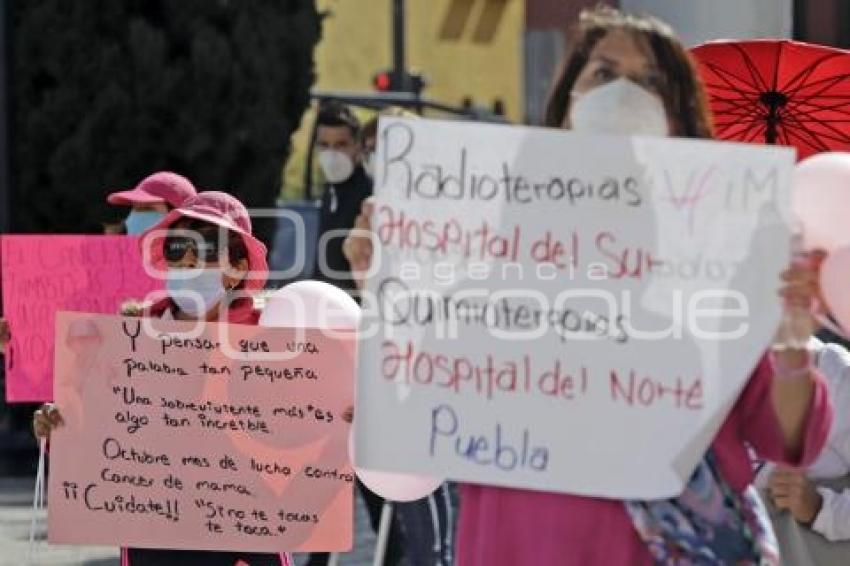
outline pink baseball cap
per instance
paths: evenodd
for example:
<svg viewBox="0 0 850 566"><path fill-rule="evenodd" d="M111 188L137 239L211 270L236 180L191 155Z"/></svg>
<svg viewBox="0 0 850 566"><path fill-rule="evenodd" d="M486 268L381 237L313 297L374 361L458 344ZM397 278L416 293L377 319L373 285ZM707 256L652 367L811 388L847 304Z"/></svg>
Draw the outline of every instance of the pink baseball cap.
<svg viewBox="0 0 850 566"><path fill-rule="evenodd" d="M142 236L140 242L143 249L147 246L147 256L156 268L165 269L166 265L163 252L164 238L160 237L150 238L148 234L166 230L173 224L182 218L190 218L207 222L218 226L240 235L246 247L250 273L245 277L244 290L255 291L263 289L268 275L267 252L266 246L252 234L252 225L248 211L242 203L230 194L214 191L204 191L189 199L179 207L169 212L161 221Z"/></svg>
<svg viewBox="0 0 850 566"><path fill-rule="evenodd" d="M161 171L148 176L136 185L133 189L111 193L107 199L108 204L129 206L165 203L176 209L190 198L195 196L197 192L193 184L186 178L176 173L165 171Z"/></svg>

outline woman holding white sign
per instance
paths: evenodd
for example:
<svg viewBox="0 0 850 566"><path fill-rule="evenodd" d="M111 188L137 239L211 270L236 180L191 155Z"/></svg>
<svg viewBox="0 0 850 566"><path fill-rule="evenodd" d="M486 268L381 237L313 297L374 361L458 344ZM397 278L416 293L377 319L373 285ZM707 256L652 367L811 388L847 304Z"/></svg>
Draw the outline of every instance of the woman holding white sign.
<svg viewBox="0 0 850 566"><path fill-rule="evenodd" d="M457 557L460 566L523 564L593 565L600 564L779 564L779 557L771 526L752 485L754 475L748 451L753 449L764 459L802 467L812 462L823 447L832 415L824 383L812 368L807 350L789 347L764 355L682 494L674 499L654 501L624 501L472 485L462 485ZM614 9L602 8L583 14L546 112L547 126L587 132L711 139L712 132L705 94L687 52L669 27L656 19L627 16ZM785 272L778 286L788 308L808 319L808 309L819 294L818 275L822 254L815 254ZM352 233L344 248L360 285L371 261L371 240ZM371 231L372 203L367 201L355 227Z"/></svg>
<svg viewBox="0 0 850 566"><path fill-rule="evenodd" d="M268 271L265 245L253 236L249 214L240 201L228 194L210 191L199 194L168 214L146 234L142 241L144 259L149 268L160 270L159 276L166 280L167 296L142 310L140 315L172 320L195 321L216 321L256 325L260 315L250 294L263 289ZM287 555L235 552L190 551L122 548L122 566L235 566L288 566L292 563ZM51 403L36 411L34 418L34 430L37 437L46 438L52 429L62 424L61 412ZM186 277L190 269L193 275Z"/></svg>

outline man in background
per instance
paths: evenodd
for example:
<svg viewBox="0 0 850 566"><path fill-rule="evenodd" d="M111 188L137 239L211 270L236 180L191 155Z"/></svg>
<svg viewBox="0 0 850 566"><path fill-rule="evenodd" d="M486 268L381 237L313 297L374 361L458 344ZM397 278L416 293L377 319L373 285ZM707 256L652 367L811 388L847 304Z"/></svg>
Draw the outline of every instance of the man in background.
<svg viewBox="0 0 850 566"><path fill-rule="evenodd" d="M362 202L372 194L372 181L363 168L361 161L361 148L359 144L360 122L349 107L333 101L323 104L319 109L317 120L316 143L317 158L326 183L320 210L320 224L316 263L313 279L329 283L355 295L356 288L349 263L343 253L342 246L360 211ZM393 521L384 561L384 566L395 566L401 563L404 555L402 539L397 521ZM358 481L357 484L365 502L373 529L378 532L384 500ZM323 566L328 563L329 555L325 553L312 553L307 566Z"/></svg>
<svg viewBox="0 0 850 566"><path fill-rule="evenodd" d="M360 122L349 107L336 102L327 102L320 107L317 119L316 148L318 161L326 183L320 210L320 230L314 279L330 283L350 293L354 292L356 288L352 278L350 266L342 251L342 245L360 210L362 202L372 194L372 181L363 169L359 144Z"/></svg>

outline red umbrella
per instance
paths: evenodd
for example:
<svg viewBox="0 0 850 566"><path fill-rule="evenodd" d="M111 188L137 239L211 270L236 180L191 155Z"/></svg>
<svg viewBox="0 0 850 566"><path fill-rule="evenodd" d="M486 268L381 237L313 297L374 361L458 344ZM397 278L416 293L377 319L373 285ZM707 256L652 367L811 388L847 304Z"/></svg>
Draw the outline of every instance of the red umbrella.
<svg viewBox="0 0 850 566"><path fill-rule="evenodd" d="M750 41L714 41L692 48L708 91L718 138L735 141L789 145L797 148L799 160L817 152L850 150L850 51L786 40L754 40Z"/></svg>

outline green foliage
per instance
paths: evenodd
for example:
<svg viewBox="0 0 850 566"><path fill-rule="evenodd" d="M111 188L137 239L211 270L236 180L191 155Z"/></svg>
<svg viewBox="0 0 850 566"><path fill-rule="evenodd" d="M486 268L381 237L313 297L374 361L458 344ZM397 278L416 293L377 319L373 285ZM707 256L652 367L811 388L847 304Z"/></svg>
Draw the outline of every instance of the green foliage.
<svg viewBox="0 0 850 566"><path fill-rule="evenodd" d="M309 102L309 90L314 81L313 51L320 34L320 18L313 0L11 0L7 3L10 40L9 72L11 109L12 227L15 232L98 232L100 222L122 216L126 211L110 209L104 200L109 191L130 187L153 170L170 169L188 176L199 188L225 190L239 197L249 207L272 207L280 191L280 172L290 148L290 138Z"/></svg>

